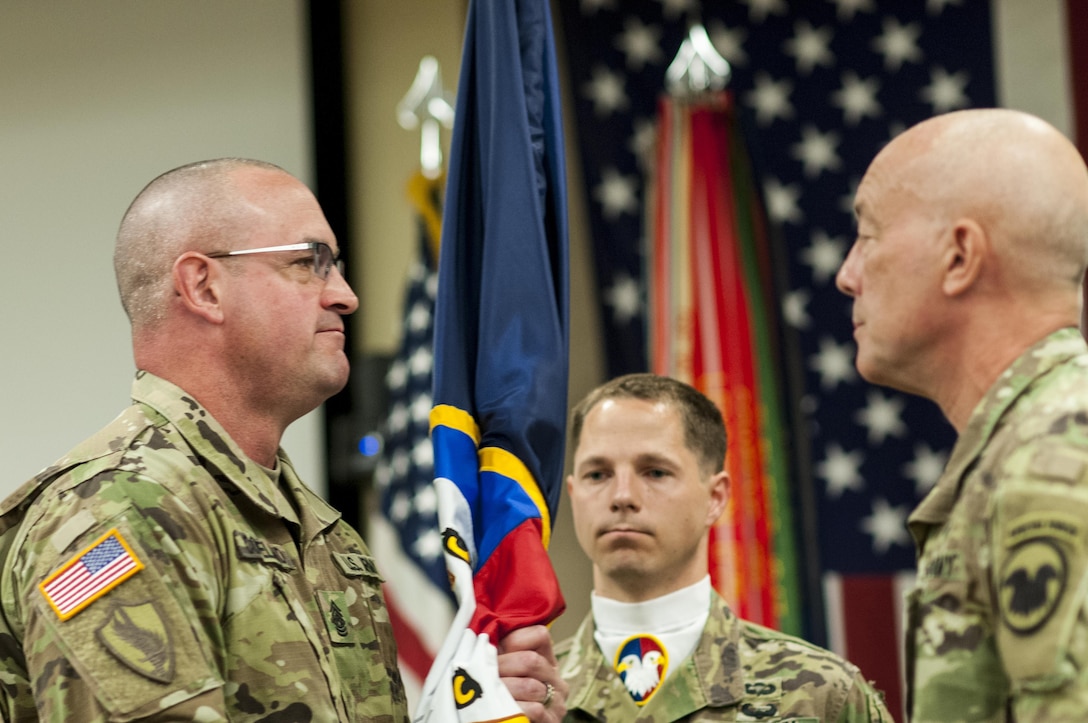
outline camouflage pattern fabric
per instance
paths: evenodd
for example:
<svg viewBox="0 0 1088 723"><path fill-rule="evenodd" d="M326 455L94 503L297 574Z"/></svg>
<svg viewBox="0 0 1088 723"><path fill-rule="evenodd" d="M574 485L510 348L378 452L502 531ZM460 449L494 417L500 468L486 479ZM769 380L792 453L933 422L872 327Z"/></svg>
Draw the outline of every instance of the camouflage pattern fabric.
<svg viewBox="0 0 1088 723"><path fill-rule="evenodd" d="M737 618L722 598L713 592L710 614L695 651L674 670L642 708L635 703L609 661L605 660L595 640L592 613L584 620L575 636L556 646L561 674L570 686L565 721L607 721L617 723L712 722L723 721L881 723L893 721L880 694L864 679L857 667L830 652L802 640Z"/></svg>
<svg viewBox="0 0 1088 723"><path fill-rule="evenodd" d="M1088 349L1078 330L1070 328L1055 332L1028 350L1008 368L980 401L955 447L942 478L909 519L920 552L918 580L908 599L908 700L915 723L971 721L1088 721L1088 472Z"/></svg>
<svg viewBox="0 0 1088 723"><path fill-rule="evenodd" d="M172 384L141 371L133 386L134 404L104 429L0 504L0 717L6 721L129 721L133 720L240 721L407 721L406 701L396 665L396 650L376 568L364 543L335 510L302 485L284 452L278 453L279 485L242 453L215 420L194 400ZM83 569L93 576L73 583L100 589L73 614L38 586L58 575ZM108 545L96 543L108 534L122 561L143 566L119 583L93 582ZM76 601L89 595L73 586Z"/></svg>

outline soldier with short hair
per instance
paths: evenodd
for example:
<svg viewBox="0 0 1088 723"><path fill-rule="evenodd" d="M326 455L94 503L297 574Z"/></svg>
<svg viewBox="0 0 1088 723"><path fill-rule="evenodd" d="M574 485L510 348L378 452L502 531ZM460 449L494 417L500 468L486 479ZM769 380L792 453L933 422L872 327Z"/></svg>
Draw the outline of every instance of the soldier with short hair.
<svg viewBox="0 0 1088 723"><path fill-rule="evenodd" d="M340 272L337 242L314 196L302 183L275 165L244 159L221 159L182 166L155 179L134 199L119 228L114 260L122 302L131 322L136 367L132 404L117 419L0 503L0 719L11 723L37 721L320 721L404 723L408 713L379 572L364 542L336 511L303 484L279 443L286 427L344 387L349 375L344 318L358 307L357 298ZM538 699L518 700L537 722L560 720L566 688L558 677L546 628L537 625L507 635L498 667L515 698L528 699L544 686L551 692L548 708Z"/></svg>
<svg viewBox="0 0 1088 723"><path fill-rule="evenodd" d="M908 519L919 551L917 583L908 600L907 667L909 715L916 722L1088 721L1088 348L1080 331L1083 282L1088 261L1088 170L1079 152L1059 131L1034 116L1006 109L977 109L941 115L914 126L890 142L873 160L856 192L857 239L837 275L837 287L852 298L857 369L866 380L923 396L935 402L960 435L941 479Z"/></svg>
<svg viewBox="0 0 1088 723"><path fill-rule="evenodd" d="M892 721L881 696L865 679L857 667L830 652L802 640L738 618L710 584L708 572L708 532L727 503L728 475L723 469L727 436L721 413L709 398L677 379L649 374L634 374L617 378L593 390L572 411L573 469L566 482L579 543L593 564L592 610L573 637L556 647L562 676L569 684L567 721L817 721L860 723Z"/></svg>

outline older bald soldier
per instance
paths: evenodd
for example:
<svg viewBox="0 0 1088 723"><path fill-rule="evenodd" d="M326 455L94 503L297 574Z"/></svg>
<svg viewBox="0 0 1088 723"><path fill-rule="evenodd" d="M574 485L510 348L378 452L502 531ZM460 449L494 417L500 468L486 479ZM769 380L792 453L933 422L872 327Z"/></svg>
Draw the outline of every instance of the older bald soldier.
<svg viewBox="0 0 1088 723"><path fill-rule="evenodd" d="M838 288L852 297L857 369L867 380L924 396L936 402L960 435L941 480L911 516L909 523L919 549L918 580L909 598L907 642L910 715L913 721L1088 721L1088 350L1079 330L1083 280L1088 259L1088 170L1077 151L1059 132L1038 118L1012 110L961 111L925 121L894 139L873 161L856 192L857 238L837 277Z"/></svg>

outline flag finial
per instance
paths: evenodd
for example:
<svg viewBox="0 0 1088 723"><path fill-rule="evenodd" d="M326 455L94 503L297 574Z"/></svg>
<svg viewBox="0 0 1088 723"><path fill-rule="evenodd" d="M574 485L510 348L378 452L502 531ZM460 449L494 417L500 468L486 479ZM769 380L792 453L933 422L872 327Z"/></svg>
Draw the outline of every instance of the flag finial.
<svg viewBox="0 0 1088 723"><path fill-rule="evenodd" d="M429 178L437 178L442 172L442 153L440 141L440 125L452 129L454 119L453 96L444 89L438 60L428 55L421 59L417 73L409 90L397 105L396 112L399 125L406 130L421 128L421 143L420 158L423 174Z"/></svg>
<svg viewBox="0 0 1088 723"><path fill-rule="evenodd" d="M676 56L666 71L665 80L666 87L672 96L686 96L725 89L731 75L730 64L717 51L711 41L704 26L700 23L695 23L691 27Z"/></svg>

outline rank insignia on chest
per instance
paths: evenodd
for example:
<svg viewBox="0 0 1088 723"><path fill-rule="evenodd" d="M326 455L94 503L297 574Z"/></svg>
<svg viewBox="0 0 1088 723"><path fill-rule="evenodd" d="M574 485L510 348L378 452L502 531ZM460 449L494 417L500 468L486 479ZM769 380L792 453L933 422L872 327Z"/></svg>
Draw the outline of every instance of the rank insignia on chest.
<svg viewBox="0 0 1088 723"><path fill-rule="evenodd" d="M637 635L629 638L620 645L617 651L614 666L628 692L638 706L645 705L661 685L666 676L668 668L668 655L665 646L653 635Z"/></svg>
<svg viewBox="0 0 1088 723"><path fill-rule="evenodd" d="M38 587L46 600L61 620L69 619L143 569L144 566L115 527L79 553L41 583Z"/></svg>

